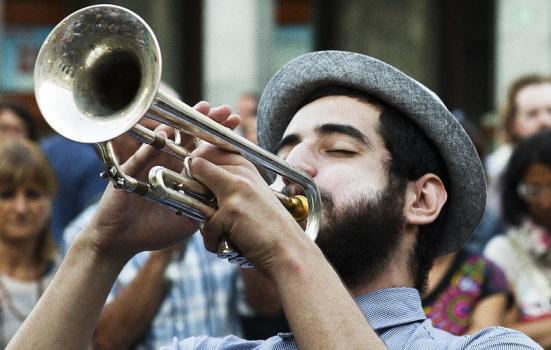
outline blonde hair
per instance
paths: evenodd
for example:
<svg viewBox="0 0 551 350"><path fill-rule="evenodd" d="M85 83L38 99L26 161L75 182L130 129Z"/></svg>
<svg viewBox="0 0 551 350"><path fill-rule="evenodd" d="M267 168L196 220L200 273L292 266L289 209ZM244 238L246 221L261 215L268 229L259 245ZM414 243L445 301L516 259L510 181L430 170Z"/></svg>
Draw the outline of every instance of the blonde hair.
<svg viewBox="0 0 551 350"><path fill-rule="evenodd" d="M51 200L56 193L57 185L54 172L50 164L38 145L31 141L24 139L8 139L4 140L0 140L0 185L15 189L26 184L26 183L31 182L43 190ZM49 262L53 260L57 254L57 250L49 223L40 236L36 254L37 259L41 262Z"/></svg>

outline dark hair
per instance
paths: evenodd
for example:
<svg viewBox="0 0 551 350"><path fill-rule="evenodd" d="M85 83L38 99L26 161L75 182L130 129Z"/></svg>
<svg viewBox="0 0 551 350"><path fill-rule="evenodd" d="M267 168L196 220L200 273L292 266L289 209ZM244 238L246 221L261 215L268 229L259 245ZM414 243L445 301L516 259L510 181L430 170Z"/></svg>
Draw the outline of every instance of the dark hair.
<svg viewBox="0 0 551 350"><path fill-rule="evenodd" d="M433 173L441 179L447 191L450 192L448 175L443 160L434 145L407 116L386 104L380 116L380 133L391 156L389 173L393 176L411 181L415 181L427 173ZM421 291L425 290L428 274L437 255L434 249L436 243L439 239L439 235L447 214L447 207L444 206L440 214L433 223L420 226L418 239L411 260L411 271L414 278L416 288Z"/></svg>
<svg viewBox="0 0 551 350"><path fill-rule="evenodd" d="M523 218L529 214L527 203L520 197L517 191L518 186L522 180L527 169L532 165L536 163L541 163L551 167L551 130L544 130L520 142L516 147L506 167L501 180L501 200L503 216L504 220L509 224L514 225L520 225Z"/></svg>
<svg viewBox="0 0 551 350"><path fill-rule="evenodd" d="M414 181L428 173L432 173L438 176L442 180L447 191L450 191L449 181L444 162L437 149L428 137L413 123L411 119L391 106L375 97L355 89L339 86L330 86L321 88L304 100L301 107L317 99L327 96L348 96L381 107L380 125L379 132L391 157L386 166L390 176L400 180ZM411 258L411 273L414 278L416 288L421 291L425 289L428 273L437 254L434 249L435 244L438 240L440 231L444 223L448 207L444 206L438 218L432 224L420 226L417 244Z"/></svg>
<svg viewBox="0 0 551 350"><path fill-rule="evenodd" d="M530 74L521 76L511 83L508 89L505 101L501 111L501 116L503 121L507 140L515 143L520 141L517 135L515 135L513 126L518 110L516 99L519 92L526 87L532 85L551 84L551 76L547 76L538 74Z"/></svg>
<svg viewBox="0 0 551 350"><path fill-rule="evenodd" d="M26 126L28 134L28 137L30 140L37 141L37 134L36 130L35 123L31 115L26 108L20 105L15 104L8 102L0 102L0 112L7 110L12 112L18 116L22 120Z"/></svg>

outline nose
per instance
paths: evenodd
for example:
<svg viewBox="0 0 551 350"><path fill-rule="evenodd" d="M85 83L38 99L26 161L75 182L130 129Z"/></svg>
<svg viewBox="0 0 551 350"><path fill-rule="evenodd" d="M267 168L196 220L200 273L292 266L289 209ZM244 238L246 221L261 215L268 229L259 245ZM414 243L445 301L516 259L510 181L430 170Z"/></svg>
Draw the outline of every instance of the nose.
<svg viewBox="0 0 551 350"><path fill-rule="evenodd" d="M290 164L304 171L308 174L313 178L317 175L317 169L315 164L317 164L316 155L310 146L305 143L299 143L290 151L286 159Z"/></svg>
<svg viewBox="0 0 551 350"><path fill-rule="evenodd" d="M28 207L28 200L25 194L21 192L17 192L17 193L14 199L14 207L17 213L23 213L27 211Z"/></svg>
<svg viewBox="0 0 551 350"><path fill-rule="evenodd" d="M551 127L551 111L542 111L539 116L539 120L540 128L543 129L550 129Z"/></svg>

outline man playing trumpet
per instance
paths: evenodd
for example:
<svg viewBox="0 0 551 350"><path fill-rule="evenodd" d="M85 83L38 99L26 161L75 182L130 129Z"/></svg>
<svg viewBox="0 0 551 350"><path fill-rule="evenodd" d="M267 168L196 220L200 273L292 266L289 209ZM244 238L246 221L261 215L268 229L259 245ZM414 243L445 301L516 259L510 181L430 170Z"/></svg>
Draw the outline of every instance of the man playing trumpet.
<svg viewBox="0 0 551 350"><path fill-rule="evenodd" d="M484 209L485 199L484 175L476 151L461 127L434 93L396 69L371 57L347 52L328 51L308 54L291 61L274 76L263 93L258 112L258 138L261 146L279 155L314 178L321 191L323 207L322 225L315 245L303 232L302 228L276 198L255 167L241 156L206 144L200 145L191 155L188 171L217 197L218 209L201 228L206 248L214 252L222 237L228 237L247 259L274 282L293 334L281 334L263 341L245 341L232 336L221 339L201 337L179 340L174 349L273 349L384 349L460 349L539 349L535 343L520 333L502 328L488 328L468 337L456 337L434 328L424 315L419 295L434 257L454 251L462 246L478 223ZM76 239L58 273L39 304L7 349L82 349L89 339L110 287L125 262L138 251L163 248L189 236L198 226L192 220L172 215L163 208L109 187L94 219ZM122 168L133 177L144 177L152 164L163 163L164 156L144 145ZM302 191L284 178L284 193L295 195ZM224 124L235 123L234 117L210 115Z"/></svg>

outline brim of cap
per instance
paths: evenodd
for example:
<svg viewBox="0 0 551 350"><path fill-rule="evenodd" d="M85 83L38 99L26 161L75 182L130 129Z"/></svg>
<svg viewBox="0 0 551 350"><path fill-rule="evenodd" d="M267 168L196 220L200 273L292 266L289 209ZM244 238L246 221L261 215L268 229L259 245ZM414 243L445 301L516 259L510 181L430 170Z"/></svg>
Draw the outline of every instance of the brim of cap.
<svg viewBox="0 0 551 350"><path fill-rule="evenodd" d="M447 213L444 218L443 227L434 248L438 255L443 255L460 249L471 236L480 221L485 209L486 195L486 184L483 168L475 148L461 125L434 93L420 83L393 67L372 57L355 53L339 51L321 51L303 55L293 60L281 68L268 83L260 99L257 118L259 145L273 153L287 126L303 101L315 91L326 86L341 86L359 90L376 97L408 116L433 143L439 151L445 163L449 178L450 186L448 190Z"/></svg>

